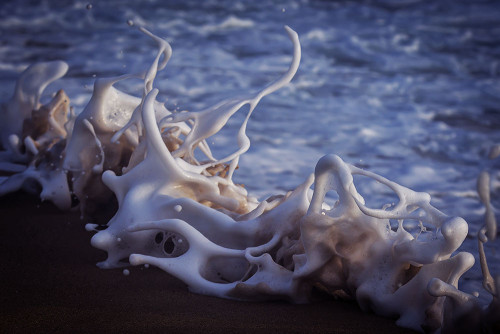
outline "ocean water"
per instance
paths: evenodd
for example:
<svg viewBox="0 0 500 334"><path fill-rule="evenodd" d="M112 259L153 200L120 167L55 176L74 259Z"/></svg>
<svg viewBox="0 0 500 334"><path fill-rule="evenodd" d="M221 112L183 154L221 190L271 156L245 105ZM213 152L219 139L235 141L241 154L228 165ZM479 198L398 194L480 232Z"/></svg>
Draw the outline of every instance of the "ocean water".
<svg viewBox="0 0 500 334"><path fill-rule="evenodd" d="M17 75L31 63L57 59L66 61L70 67L67 76L48 87L47 94L63 87L71 99L76 112L81 111L90 98L94 79L141 71L148 67L156 52L155 44L135 28L141 25L169 41L173 49L173 55L165 70L159 73L155 83L160 92L160 98L170 110L201 110L229 97L255 91L271 81L287 69L292 57L292 46L282 26L288 25L298 32L302 46L301 66L291 84L262 100L250 120L247 133L252 143L234 176L235 182L244 184L250 193L261 199L293 189L307 178L322 155L332 153L355 165L382 175L409 188L430 193L433 205L448 215L461 216L470 224L470 235L461 249L477 254L476 233L483 223L484 208L476 194L476 180L481 171L490 170L492 181L492 202L500 209L500 158L490 161L487 157L490 146L500 143L500 1L441 1L395 0L373 1L192 1L31 1L19 0L0 3L0 102L11 97ZM245 113L243 109L234 116L220 134L210 139L216 158L234 149L236 133ZM395 199L386 188L359 179L358 188L369 204L376 208ZM487 299L481 287L481 272L477 265L462 277L460 289L470 292L476 290ZM500 244L498 240L485 245L492 274L500 274ZM130 80L120 84L119 89L141 96L141 81Z"/></svg>

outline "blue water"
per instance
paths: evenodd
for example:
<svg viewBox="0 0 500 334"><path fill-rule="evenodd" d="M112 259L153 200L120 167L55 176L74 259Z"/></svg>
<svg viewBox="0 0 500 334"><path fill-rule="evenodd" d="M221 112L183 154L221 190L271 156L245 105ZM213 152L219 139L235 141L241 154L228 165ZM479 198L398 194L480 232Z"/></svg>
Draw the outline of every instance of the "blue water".
<svg viewBox="0 0 500 334"><path fill-rule="evenodd" d="M410 188L431 193L435 206L445 213L464 217L470 224L471 238L466 240L463 249L476 253L475 234L482 223L483 208L475 191L476 178L483 169L491 170L493 183L492 200L500 209L500 159L488 162L487 153L491 145L500 143L500 1L424 1L412 0L358 1L218 1L18 1L3 2L0 6L0 100L9 99L19 72L33 62L55 59L67 61L70 69L66 77L50 86L48 92L64 87L77 112L82 110L91 95L94 77L103 77L141 71L147 68L156 53L154 44L134 27L142 25L171 42L174 52L172 58L155 82L168 109L200 110L228 97L256 90L271 81L288 68L291 59L292 47L282 26L289 25L299 33L303 51L301 67L289 86L264 99L253 114L247 130L253 146L242 158L235 176L235 182L245 184L250 193L261 198L295 188L313 171L316 162L323 154L336 153L346 161L384 176ZM211 139L217 157L232 149L235 134L244 114L241 110L218 137ZM361 181L359 189L369 204L380 207L389 197L385 188ZM500 273L500 241L486 244L492 273ZM463 287L467 291L480 290L480 270L476 267L464 276ZM130 81L120 85L121 89L140 96L141 81ZM127 23L127 19L135 22L132 28Z"/></svg>

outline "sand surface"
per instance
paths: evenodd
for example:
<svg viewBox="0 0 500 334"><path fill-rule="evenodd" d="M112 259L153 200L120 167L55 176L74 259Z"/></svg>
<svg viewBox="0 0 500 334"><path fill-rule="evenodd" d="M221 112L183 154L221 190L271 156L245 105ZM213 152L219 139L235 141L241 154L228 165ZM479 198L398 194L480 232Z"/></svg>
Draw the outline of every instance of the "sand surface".
<svg viewBox="0 0 500 334"><path fill-rule="evenodd" d="M0 197L0 252L2 259L0 270L0 333L105 333L153 332L188 333L192 332L219 333L413 333L397 327L392 320L361 312L356 303L330 300L326 300L304 305L296 305L285 302L238 302L190 293L184 283L156 268L132 267L128 276L124 275L120 269L102 270L96 267L95 263L105 258L105 253L92 247L90 243L91 233L86 231L78 213L59 212L52 204L41 203L34 197L21 193Z"/></svg>

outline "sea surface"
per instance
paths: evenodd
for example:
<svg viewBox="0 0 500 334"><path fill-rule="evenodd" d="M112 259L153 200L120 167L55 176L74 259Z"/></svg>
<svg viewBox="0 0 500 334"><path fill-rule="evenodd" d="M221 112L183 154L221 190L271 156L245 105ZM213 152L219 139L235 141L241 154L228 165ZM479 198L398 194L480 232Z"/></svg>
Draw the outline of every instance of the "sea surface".
<svg viewBox="0 0 500 334"><path fill-rule="evenodd" d="M431 1L406 0L362 1L192 1L52 1L4 0L0 5L0 102L10 98L19 73L34 62L58 59L66 61L70 68L66 76L48 87L45 99L62 87L70 97L76 112L80 112L89 100L95 79L146 70L157 52L154 43L136 28L143 26L170 42L174 53L165 70L158 74L155 85L160 91L159 99L171 110L202 110L226 98L256 91L286 71L292 57L292 45L283 28L286 24L298 32L302 47L301 67L290 85L263 99L251 117L247 133L253 146L242 158L233 180L246 186L249 192L262 200L271 195L283 193L301 184L314 169L317 159L326 154L337 154L347 162L376 173L412 189L431 193L433 205L448 215L464 217L470 225L470 236L461 248L477 255L476 233L483 223L484 208L476 193L476 181L480 171L489 170L492 180L492 202L500 209L500 159L487 159L489 149L500 142L500 2L455 0ZM236 133L247 111L243 109L234 116L220 134L209 140L218 158L234 149ZM376 183L357 179L359 190L370 206L379 207L395 200L388 190ZM481 286L481 272L477 265L462 277L460 288L469 292L479 290L481 298L488 298ZM485 244L492 274L500 274L500 244L499 240ZM141 97L141 81L129 80L118 88Z"/></svg>

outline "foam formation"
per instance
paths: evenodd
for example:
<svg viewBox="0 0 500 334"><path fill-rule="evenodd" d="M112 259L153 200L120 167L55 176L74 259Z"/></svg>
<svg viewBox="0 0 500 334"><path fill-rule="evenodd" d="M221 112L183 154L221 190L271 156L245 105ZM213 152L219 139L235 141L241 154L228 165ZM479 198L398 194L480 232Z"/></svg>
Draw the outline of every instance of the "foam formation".
<svg viewBox="0 0 500 334"><path fill-rule="evenodd" d="M478 193L487 210L485 227L479 232L478 243L485 288L494 297L490 305L481 305L478 298L458 290L458 279L475 263L472 254L457 251L468 233L468 224L461 217L449 217L431 205L429 194L411 190L381 176L346 163L337 155L326 155L318 161L314 173L293 191L260 202L232 180L239 158L251 145L245 131L248 121L261 99L290 82L298 69L301 55L300 43L295 30L284 27L293 45L293 57L289 69L275 80L256 93L223 101L205 110L173 113L156 100L159 90L153 87L156 74L165 67L172 54L170 44L143 28L139 28L159 46L156 57L146 72L96 80L92 97L83 111L77 116L70 113L68 97L61 90L47 106L39 106L39 98L47 84L65 74L68 65L62 62L39 63L30 67L21 75L13 98L2 108L2 118L7 120L0 129L1 139L0 166L6 175L0 179L0 195L39 184L42 199L52 201L62 209L68 209L75 196L84 214L115 196L119 206L116 212L106 225L87 224L86 229L96 232L90 241L93 246L106 251L109 256L97 266L104 268L144 265L154 265L184 281L192 292L239 300L260 300L283 299L298 303L314 300L313 290L319 289L337 297L355 299L364 310L397 319L397 325L427 332L452 332L459 330L498 329L500 279L491 277L482 245L496 236L496 224L489 197L489 175L483 172L478 181ZM250 106L237 134L238 149L225 157L214 158L206 139L218 132L232 116L246 105ZM387 186L398 198L398 202L371 209L356 188L353 176L368 178ZM141 97L126 94L114 87L115 82L137 77L144 81ZM334 205L328 205L324 199L333 192L339 198Z"/></svg>

